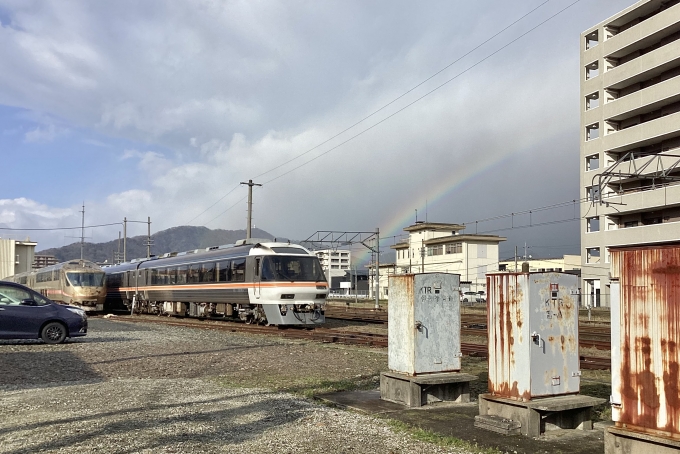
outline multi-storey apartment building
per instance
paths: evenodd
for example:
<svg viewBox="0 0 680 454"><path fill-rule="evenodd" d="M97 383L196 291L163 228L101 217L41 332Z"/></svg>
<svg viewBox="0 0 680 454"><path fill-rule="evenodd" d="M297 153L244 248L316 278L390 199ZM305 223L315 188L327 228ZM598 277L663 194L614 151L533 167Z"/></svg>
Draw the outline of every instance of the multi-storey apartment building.
<svg viewBox="0 0 680 454"><path fill-rule="evenodd" d="M582 33L580 42L581 82L581 113L580 184L583 200L581 204L581 231L582 291L585 303L597 306L609 306L609 247L647 243L662 243L680 240L680 111L680 0L642 0Z"/></svg>
<svg viewBox="0 0 680 454"><path fill-rule="evenodd" d="M54 265L58 263L58 259L52 255L39 255L35 254L32 269L36 270L44 267Z"/></svg>

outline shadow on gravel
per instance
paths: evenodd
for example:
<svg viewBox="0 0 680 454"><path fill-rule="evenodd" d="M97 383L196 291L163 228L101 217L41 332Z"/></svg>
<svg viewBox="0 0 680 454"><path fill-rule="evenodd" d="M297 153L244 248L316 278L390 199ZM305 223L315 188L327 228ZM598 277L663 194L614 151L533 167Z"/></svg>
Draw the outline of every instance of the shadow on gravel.
<svg viewBox="0 0 680 454"><path fill-rule="evenodd" d="M0 353L0 386L9 385L14 389L32 388L37 385L56 384L71 384L68 382L81 381L99 382L104 380L100 375L90 368L88 364L69 351L29 352L16 352Z"/></svg>
<svg viewBox="0 0 680 454"><path fill-rule="evenodd" d="M180 446L185 449L191 450L191 444L219 446L238 444L256 438L278 426L295 421L309 414L309 406L291 398L265 399L238 407L214 409L208 407L244 398L243 394L205 400L189 401L180 403L148 405L74 418L56 419L49 422L19 427L10 427L1 432L32 430L52 430L56 434L50 440L24 448L4 451L8 454L20 454L48 450L53 451L85 444L93 445L107 439L130 439L130 433L135 432L134 442L127 446L117 446L115 451L120 453L145 451L158 452L162 449ZM75 433L70 431L57 431L55 427L63 427L68 424L78 424L80 430Z"/></svg>
<svg viewBox="0 0 680 454"><path fill-rule="evenodd" d="M184 356L209 354L214 353L234 352L235 351L251 349L259 349L273 346L277 346L280 344L261 344L259 345L245 346L239 345L226 348L211 350L189 351L170 353L155 354L132 356L134 357L126 357L100 361L90 362L89 364L97 365L106 364L144 359Z"/></svg>

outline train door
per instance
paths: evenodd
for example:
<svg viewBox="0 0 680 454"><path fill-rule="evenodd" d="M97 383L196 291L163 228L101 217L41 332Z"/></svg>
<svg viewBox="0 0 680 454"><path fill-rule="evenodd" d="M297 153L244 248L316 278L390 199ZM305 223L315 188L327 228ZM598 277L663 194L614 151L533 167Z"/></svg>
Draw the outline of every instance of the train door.
<svg viewBox="0 0 680 454"><path fill-rule="evenodd" d="M261 295L261 275L262 257L256 257L254 261L253 279L254 285L254 289L255 299L259 299Z"/></svg>

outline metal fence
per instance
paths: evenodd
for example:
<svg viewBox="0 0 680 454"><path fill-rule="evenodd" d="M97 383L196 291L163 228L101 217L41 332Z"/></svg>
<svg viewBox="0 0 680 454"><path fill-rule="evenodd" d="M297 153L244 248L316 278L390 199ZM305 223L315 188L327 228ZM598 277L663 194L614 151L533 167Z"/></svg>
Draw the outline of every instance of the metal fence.
<svg viewBox="0 0 680 454"><path fill-rule="evenodd" d="M347 289L331 289L328 294L328 298L351 298L366 299L370 299L369 290L364 290L354 291Z"/></svg>

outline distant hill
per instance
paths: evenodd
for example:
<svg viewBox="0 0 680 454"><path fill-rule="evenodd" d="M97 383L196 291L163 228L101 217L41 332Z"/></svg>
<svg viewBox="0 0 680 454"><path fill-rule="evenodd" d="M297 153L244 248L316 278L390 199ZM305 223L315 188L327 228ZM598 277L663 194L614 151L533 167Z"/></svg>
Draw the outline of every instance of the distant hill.
<svg viewBox="0 0 680 454"><path fill-rule="evenodd" d="M212 230L205 227L187 226L180 226L161 231L151 235L152 242L151 255L157 255L175 251L179 252L233 243L246 237L246 230ZM114 253L118 251L118 239L102 243L84 243L84 259L101 263L105 261L112 263L114 257ZM60 262L80 258L80 242L57 248L51 248L36 252L36 254L55 256ZM147 251L145 244L147 239L146 235L127 238L127 259L146 257ZM258 228L253 228L251 234L252 238L274 239L274 236ZM121 260L123 243L121 238ZM282 241L288 240L283 238L277 238Z"/></svg>

